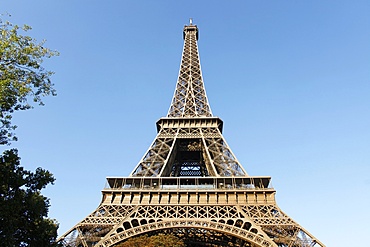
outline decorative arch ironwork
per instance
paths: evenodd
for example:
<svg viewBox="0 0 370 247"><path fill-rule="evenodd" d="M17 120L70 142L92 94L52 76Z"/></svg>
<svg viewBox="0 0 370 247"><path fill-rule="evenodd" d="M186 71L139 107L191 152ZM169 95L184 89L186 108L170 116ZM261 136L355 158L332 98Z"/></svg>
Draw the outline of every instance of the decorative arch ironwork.
<svg viewBox="0 0 370 247"><path fill-rule="evenodd" d="M127 220L119 224L124 228L117 228L113 234L109 234L96 245L98 247L111 247L132 237L138 236L143 234L166 229L185 228L193 228L211 230L236 237L252 244L256 247L277 247L277 245L269 239L265 238L262 234L260 234L256 228L252 227L248 221L241 225L241 220L232 220L233 225L228 224L228 222L222 223L222 221L213 221L196 219L183 219L161 220L154 222L133 227L131 222L135 219ZM249 225L249 229L244 229L243 225Z"/></svg>

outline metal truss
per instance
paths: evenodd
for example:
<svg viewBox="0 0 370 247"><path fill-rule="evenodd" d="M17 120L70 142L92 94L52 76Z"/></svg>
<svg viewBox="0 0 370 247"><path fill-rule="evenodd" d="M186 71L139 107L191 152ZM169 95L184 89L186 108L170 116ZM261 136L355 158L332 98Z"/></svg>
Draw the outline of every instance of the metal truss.
<svg viewBox="0 0 370 247"><path fill-rule="evenodd" d="M283 212L277 205L275 199L275 190L270 187L270 177L249 176L231 151L222 134L223 123L221 119L212 115L207 99L201 73L197 43L198 28L191 24L184 28L184 47L179 75L174 96L167 117L160 119L157 123L157 136L129 177L108 177L102 200L98 208L79 223L60 237L57 241L67 247L110 247L135 236L146 234L170 233L179 237L190 247L194 246L269 247L326 247L322 243Z"/></svg>
<svg viewBox="0 0 370 247"><path fill-rule="evenodd" d="M163 177L172 176L242 176L247 174L234 155L223 137L221 131L218 126L212 127L196 127L197 122L192 123L187 122L187 119L176 119L175 123L169 124L161 124L162 127L159 132L154 141L142 159L133 171L130 176L154 177L159 176ZM181 152L179 151L187 152L186 160L189 160L189 156L193 153L192 163L185 165L181 162L180 157L175 156ZM221 121L219 118L204 118L200 119L206 125L212 126L212 122ZM181 125L185 127L173 126L172 124ZM171 122L168 118L166 122Z"/></svg>
<svg viewBox="0 0 370 247"><path fill-rule="evenodd" d="M156 234L170 231L174 234L188 240L197 237L207 237L207 244L215 243L217 247L217 241L221 241L219 236L223 236L228 239L238 239L240 244L234 246L277 247L307 247L311 246L324 247L324 245L288 216L275 204L275 190L269 187L270 177L253 177L245 176L238 177L171 178L142 178L138 177L116 178L108 178L108 187L103 190L103 199L101 205L91 214L60 238L60 242L67 246L98 246L105 247L112 246L129 238L143 234ZM203 232L202 236L193 236L194 232Z"/></svg>
<svg viewBox="0 0 370 247"><path fill-rule="evenodd" d="M194 25L190 25L184 27L184 45L181 64L176 88L172 102L167 117L211 117L212 113L208 103L204 86L202 76L197 43L198 37L198 28Z"/></svg>
<svg viewBox="0 0 370 247"><path fill-rule="evenodd" d="M275 204L268 204L266 205L254 205L242 206L242 210L257 224L271 237L273 237L275 242L282 246L306 247L311 246L318 244L318 246L324 246L316 240L311 234L288 216Z"/></svg>

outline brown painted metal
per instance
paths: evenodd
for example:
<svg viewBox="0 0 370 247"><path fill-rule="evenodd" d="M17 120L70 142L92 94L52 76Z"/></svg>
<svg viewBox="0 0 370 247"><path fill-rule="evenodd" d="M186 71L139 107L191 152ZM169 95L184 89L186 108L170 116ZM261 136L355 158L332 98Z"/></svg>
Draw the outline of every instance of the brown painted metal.
<svg viewBox="0 0 370 247"><path fill-rule="evenodd" d="M289 246L293 247L326 246L283 212L277 205L275 199L275 191L270 185L270 177L248 175L228 146L222 134L223 121L213 116L206 95L201 72L197 41L198 37L198 26L191 24L184 27L184 47L179 75L174 95L167 117L160 119L157 123L158 134L146 153L128 177L107 177L107 187L103 190L103 200L96 210L59 238L59 242L67 246L90 246L109 247L139 234L168 233L177 235L192 246L198 246L201 242L205 246L242 246L265 247Z"/></svg>

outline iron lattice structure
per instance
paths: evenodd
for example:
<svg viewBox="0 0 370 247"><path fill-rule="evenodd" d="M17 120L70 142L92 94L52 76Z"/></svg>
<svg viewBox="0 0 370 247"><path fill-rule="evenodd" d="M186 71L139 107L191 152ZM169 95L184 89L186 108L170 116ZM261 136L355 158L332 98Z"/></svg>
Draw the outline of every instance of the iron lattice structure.
<svg viewBox="0 0 370 247"><path fill-rule="evenodd" d="M198 26L191 24L184 27L184 45L179 75L173 99L167 117L160 119L157 123L158 134L149 148L129 177L108 177L102 200L97 209L60 237L58 241L65 246L84 247L96 246L101 247L113 246L132 237L144 234L170 233L179 237L189 246L239 246L262 247L307 247L312 246L325 247L322 243L282 211L277 205L275 199L275 191L270 185L270 176L249 176L234 155L222 135L223 121L219 118L213 116L207 98L201 72L197 41L198 37Z"/></svg>

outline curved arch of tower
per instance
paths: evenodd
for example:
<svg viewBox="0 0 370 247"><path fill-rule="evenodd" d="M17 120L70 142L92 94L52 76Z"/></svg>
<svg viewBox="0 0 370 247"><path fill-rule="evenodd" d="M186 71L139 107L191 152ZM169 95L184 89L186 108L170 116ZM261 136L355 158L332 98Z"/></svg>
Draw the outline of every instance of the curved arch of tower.
<svg viewBox="0 0 370 247"><path fill-rule="evenodd" d="M253 246L268 247L277 245L269 239L259 227L253 226L251 222L240 220L235 220L230 219L226 222L223 220L215 221L217 220L212 221L205 219L178 219L174 218L172 219L149 222L143 220L140 222L136 219L125 221L120 224L118 228L115 229L114 234L107 236L101 241L102 243L100 246L108 247L116 244L129 238L153 232L157 233L166 233L177 234L181 232L184 238L188 238L191 233L189 230L197 232L199 230L210 237L214 237L215 233L223 236L227 236L226 239L238 239L240 244L253 244ZM216 242L212 239L212 244L220 244Z"/></svg>
<svg viewBox="0 0 370 247"><path fill-rule="evenodd" d="M173 98L167 116L156 122L158 134L129 177L107 177L107 187L103 189L103 198L97 209L59 238L58 242L65 246L84 247L96 246L101 247L113 246L132 237L144 234L170 233L179 237L191 247L198 242L212 246L293 247L326 246L282 211L277 205L275 199L275 191L270 185L270 176L249 176L233 153L222 135L223 123L221 119L213 116L207 98L201 71L198 47L198 27L191 23L183 29L184 45L179 74Z"/></svg>

